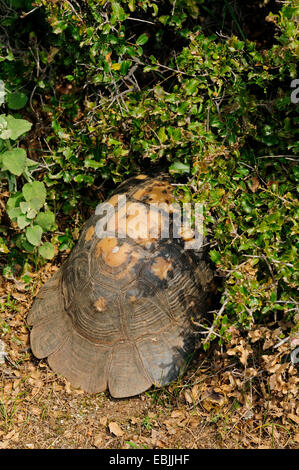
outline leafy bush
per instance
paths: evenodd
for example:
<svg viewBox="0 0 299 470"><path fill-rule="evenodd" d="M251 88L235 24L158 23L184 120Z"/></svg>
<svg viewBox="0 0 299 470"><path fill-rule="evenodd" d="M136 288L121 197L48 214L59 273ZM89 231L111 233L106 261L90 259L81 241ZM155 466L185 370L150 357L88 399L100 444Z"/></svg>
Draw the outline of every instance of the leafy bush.
<svg viewBox="0 0 299 470"><path fill-rule="evenodd" d="M50 211L39 211L45 205L46 197L46 188L43 182L38 181L34 181L31 172L32 170L38 168L38 163L28 158L26 152L23 148L14 145L22 135L31 129L32 123L24 119L16 118L12 115L0 114L0 180L7 179L9 186L9 191L11 194L7 202L7 213L13 223L21 230L27 227L25 232L16 237L16 243L19 248L32 253L37 246L41 256L47 259L51 259L54 255L54 246L49 242L42 243L41 239L43 232L53 229L55 225L55 215ZM23 107L27 100L26 95L19 93L12 93L7 95L7 104L8 108L15 110ZM23 176L28 182L24 184L21 191L17 191L17 182L16 177ZM6 253L10 251L2 239L1 242L1 251ZM5 90L3 85L2 104L4 103Z"/></svg>
<svg viewBox="0 0 299 470"><path fill-rule="evenodd" d="M204 202L207 232L213 241L209 254L221 277L222 306L207 322L208 335L204 342L207 347L214 338L229 339L232 327L249 329L253 324L275 319L296 320L297 252L298 215L296 188L298 180L298 118L295 105L290 99L298 58L298 8L289 0L271 12L266 3L253 2L254 14L258 18L260 9L266 18L261 20L267 36L264 43L250 38L243 32L254 28L241 21L247 5L236 1L234 9L228 2L194 1L148 1L137 3L133 0L72 2L39 0L33 4L21 2L23 10L35 12L26 16L27 29L16 41L14 51L4 40L2 46L2 76L11 94L7 104L13 110L26 105L26 95L31 96L31 107L48 130L44 142L49 150L42 155L48 171L40 168L34 181L23 152L9 162L18 161L18 174L5 170L22 181L22 192L12 187L7 209L10 216L22 230L19 246L32 252L39 245L40 254L49 259L55 252L49 241L41 245L42 234L55 228L53 212L44 205L54 195L59 217L69 217L70 229L51 239L63 250L72 246L73 218L77 216L79 203L96 204L95 198L89 198L86 189L104 186L108 192L112 185L139 171L154 167L167 169L180 184L179 191L183 201ZM18 12L6 19L8 33L20 21ZM46 31L46 36L39 30L41 23Z"/></svg>

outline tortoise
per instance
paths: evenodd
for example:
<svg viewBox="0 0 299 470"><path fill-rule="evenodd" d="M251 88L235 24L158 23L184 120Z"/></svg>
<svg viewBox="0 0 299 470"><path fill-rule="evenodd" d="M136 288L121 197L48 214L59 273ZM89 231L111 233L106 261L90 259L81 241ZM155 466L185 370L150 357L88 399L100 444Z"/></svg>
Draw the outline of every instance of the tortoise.
<svg viewBox="0 0 299 470"><path fill-rule="evenodd" d="M57 373L65 377L74 387L78 387L90 393L96 393L108 389L112 397L119 398L128 397L140 394L154 385L163 386L170 383L186 370L188 361L196 346L196 323L208 309L210 296L209 287L214 275L203 248L195 250L185 249L184 243L194 235L160 237L166 222L173 225L173 188L168 177L162 174L155 177L142 174L123 182L104 204L100 204L85 224L76 245L62 265L40 290L35 299L27 320L31 327L30 341L33 354L38 358L47 358L50 367ZM154 207L154 215L148 224L150 207ZM163 209L157 209L157 203L162 203Z"/></svg>

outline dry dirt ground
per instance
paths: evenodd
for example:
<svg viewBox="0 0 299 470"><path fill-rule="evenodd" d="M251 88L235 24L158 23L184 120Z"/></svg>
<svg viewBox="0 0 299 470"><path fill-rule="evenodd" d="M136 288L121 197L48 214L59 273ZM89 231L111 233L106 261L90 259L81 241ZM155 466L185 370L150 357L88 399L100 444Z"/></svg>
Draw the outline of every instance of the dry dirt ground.
<svg viewBox="0 0 299 470"><path fill-rule="evenodd" d="M292 449L299 448L298 366L290 361L291 343L281 341L287 326L282 322L255 328L245 336L235 329L230 346L221 348L216 345L207 352L199 351L185 376L164 389L152 389L142 395L127 399L115 400L107 392L91 395L72 388L65 379L54 374L45 361L39 361L32 356L29 343L29 330L26 324L26 318L34 297L42 283L58 268L49 264L32 276L29 290L23 282L13 278L0 280L0 448L14 449L49 448L53 449L88 448L128 449L133 448L163 449L222 448L242 449L249 448L285 448Z"/></svg>

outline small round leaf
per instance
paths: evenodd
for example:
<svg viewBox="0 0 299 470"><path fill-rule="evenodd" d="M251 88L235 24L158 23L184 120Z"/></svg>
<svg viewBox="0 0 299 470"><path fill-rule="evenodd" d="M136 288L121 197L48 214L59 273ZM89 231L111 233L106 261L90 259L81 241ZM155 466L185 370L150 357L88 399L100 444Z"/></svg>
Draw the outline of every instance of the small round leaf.
<svg viewBox="0 0 299 470"><path fill-rule="evenodd" d="M53 244L49 242L45 242L44 244L39 247L39 253L43 258L48 259L52 259L55 253Z"/></svg>
<svg viewBox="0 0 299 470"><path fill-rule="evenodd" d="M37 215L36 220L36 221L45 231L50 230L53 226L55 222L55 217L54 213L50 211L45 211L47 212L41 212Z"/></svg>
<svg viewBox="0 0 299 470"><path fill-rule="evenodd" d="M36 200L39 201L40 207L45 203L46 197L46 189L44 183L37 181L32 182L34 183L26 183L23 187L22 192L24 197L26 201ZM35 210L37 208L35 204L34 206Z"/></svg>
<svg viewBox="0 0 299 470"><path fill-rule="evenodd" d="M18 110L24 107L27 102L28 99L26 95L22 92L15 92L13 93L7 94L7 102L8 108L14 110Z"/></svg>
<svg viewBox="0 0 299 470"><path fill-rule="evenodd" d="M9 171L13 174L17 176L21 175L25 169L26 165L26 152L24 149L20 148L14 148L16 149L9 150L3 153L3 163L4 169L8 170Z"/></svg>
<svg viewBox="0 0 299 470"><path fill-rule="evenodd" d="M38 225L33 225L35 226L31 226L26 229L26 237L29 243L30 243L35 246L36 246L40 245L41 241L41 237L43 232L42 228Z"/></svg>

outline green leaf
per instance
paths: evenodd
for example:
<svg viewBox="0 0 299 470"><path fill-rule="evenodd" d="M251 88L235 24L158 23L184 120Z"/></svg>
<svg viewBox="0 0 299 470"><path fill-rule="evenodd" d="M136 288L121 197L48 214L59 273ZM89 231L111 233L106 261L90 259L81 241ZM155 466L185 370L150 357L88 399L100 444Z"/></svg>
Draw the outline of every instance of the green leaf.
<svg viewBox="0 0 299 470"><path fill-rule="evenodd" d="M30 243L25 239L23 240L22 241L22 246L27 252L32 253L34 252L35 246Z"/></svg>
<svg viewBox="0 0 299 470"><path fill-rule="evenodd" d="M169 19L169 15L164 15L159 17L159 21L164 25L166 25L168 23Z"/></svg>
<svg viewBox="0 0 299 470"><path fill-rule="evenodd" d="M133 12L135 9L135 0L129 0L128 2L128 6L131 12Z"/></svg>
<svg viewBox="0 0 299 470"><path fill-rule="evenodd" d="M13 174L17 176L21 175L25 169L26 165L26 152L24 149L20 148L14 148L16 149L9 150L3 153L3 169L7 169L8 170Z"/></svg>
<svg viewBox="0 0 299 470"><path fill-rule="evenodd" d="M30 224L30 220L28 220L28 218L24 215L23 214L17 217L17 223L19 228L22 229L28 225Z"/></svg>
<svg viewBox="0 0 299 470"><path fill-rule="evenodd" d="M8 248L6 244L6 243L2 237L0 237L0 253L5 253L5 254L9 253L10 250Z"/></svg>
<svg viewBox="0 0 299 470"><path fill-rule="evenodd" d="M185 90L186 88L187 95L193 95L197 90L198 84L199 86L199 81L196 79L189 79L191 80L187 80L184 85L185 85Z"/></svg>
<svg viewBox="0 0 299 470"><path fill-rule="evenodd" d="M148 40L149 39L147 35L147 34L144 33L142 34L138 37L136 41L136 45L140 45L140 46L145 44Z"/></svg>
<svg viewBox="0 0 299 470"><path fill-rule="evenodd" d="M8 128L6 117L3 113L1 116L0 114L0 138L3 139L9 139L11 134L11 132Z"/></svg>
<svg viewBox="0 0 299 470"><path fill-rule="evenodd" d="M277 298L277 296L275 292L272 292L270 298L270 302L274 302L272 303L276 302Z"/></svg>
<svg viewBox="0 0 299 470"><path fill-rule="evenodd" d="M36 221L45 231L50 230L53 226L55 222L55 217L54 213L50 211L45 211L47 212L41 212L37 215L36 220Z"/></svg>
<svg viewBox="0 0 299 470"><path fill-rule="evenodd" d="M6 93L4 84L3 80L0 80L0 105L2 105L5 101L5 97Z"/></svg>
<svg viewBox="0 0 299 470"><path fill-rule="evenodd" d="M132 62L128 60L125 60L121 62L121 65L120 72L122 75L126 75L132 63Z"/></svg>
<svg viewBox="0 0 299 470"><path fill-rule="evenodd" d="M14 110L18 110L24 107L27 102L28 99L26 95L22 92L15 92L7 95L7 102L8 108Z"/></svg>
<svg viewBox="0 0 299 470"><path fill-rule="evenodd" d="M92 168L97 169L102 167L105 166L105 161L101 161L99 162L91 158L86 158L85 163L84 161L84 166L88 168Z"/></svg>
<svg viewBox="0 0 299 470"><path fill-rule="evenodd" d="M172 173L181 173L179 174L185 173L189 173L190 171L190 166L189 164L185 164L179 161L175 161L171 166L170 164L169 171Z"/></svg>
<svg viewBox="0 0 299 470"><path fill-rule="evenodd" d="M10 210L19 206L21 201L22 201L23 197L22 193L20 192L18 192L9 197L9 198L7 202L7 210Z"/></svg>
<svg viewBox="0 0 299 470"><path fill-rule="evenodd" d="M35 181L32 183L26 183L23 187L22 192L24 197L26 201L30 202L31 207L38 210L45 203L46 199L46 190L45 186L43 182Z"/></svg>
<svg viewBox="0 0 299 470"><path fill-rule="evenodd" d="M48 259L52 259L55 253L54 247L52 243L48 242L45 242L43 245L39 246L39 253L43 258Z"/></svg>
<svg viewBox="0 0 299 470"><path fill-rule="evenodd" d="M218 251L214 250L210 250L209 255L210 253L210 257L213 262L217 264L218 263L220 263L221 259L220 253Z"/></svg>
<svg viewBox="0 0 299 470"><path fill-rule="evenodd" d="M38 199L33 199L29 201L30 202L24 201L20 202L20 208L23 214L26 214L27 217L31 219L33 219L37 214L42 205L41 201Z"/></svg>
<svg viewBox="0 0 299 470"><path fill-rule="evenodd" d="M23 214L22 213L22 212L20 208L18 207L14 207L10 209L7 209L7 212L9 216L12 220L16 219Z"/></svg>
<svg viewBox="0 0 299 470"><path fill-rule="evenodd" d="M178 142L181 138L181 130L179 128L175 128L170 126L168 127L167 128L167 132L172 140L175 142Z"/></svg>
<svg viewBox="0 0 299 470"><path fill-rule="evenodd" d="M33 225L35 226L31 226L26 229L26 237L29 243L30 243L35 246L36 246L40 245L41 241L41 237L43 232L42 228L38 225Z"/></svg>
<svg viewBox="0 0 299 470"><path fill-rule="evenodd" d="M112 8L111 23L113 24L117 21L123 21L128 16L118 2L112 2Z"/></svg>
<svg viewBox="0 0 299 470"><path fill-rule="evenodd" d="M29 203L25 201L21 201L20 204L20 208L23 214L26 214L30 209L30 205Z"/></svg>
<svg viewBox="0 0 299 470"><path fill-rule="evenodd" d="M38 162L31 159L27 158L26 163L26 165L28 168L37 167L39 166L39 163Z"/></svg>
<svg viewBox="0 0 299 470"><path fill-rule="evenodd" d="M6 116L4 115L0 115L0 119L1 117L6 120L7 125L6 130L6 132L7 130L9 135L5 137L3 137L2 133L0 134L0 138L9 138L13 140L17 139L23 134L31 129L32 125L33 124L28 121L23 119L17 119L10 115ZM7 131L5 134L7 135Z"/></svg>
<svg viewBox="0 0 299 470"><path fill-rule="evenodd" d="M30 219L34 219L36 217L37 213L38 210L31 208L33 209L30 209L27 213L27 218Z"/></svg>
<svg viewBox="0 0 299 470"><path fill-rule="evenodd" d="M167 134L165 128L166 127L162 127L158 130L157 134L161 143L163 143L168 139Z"/></svg>

